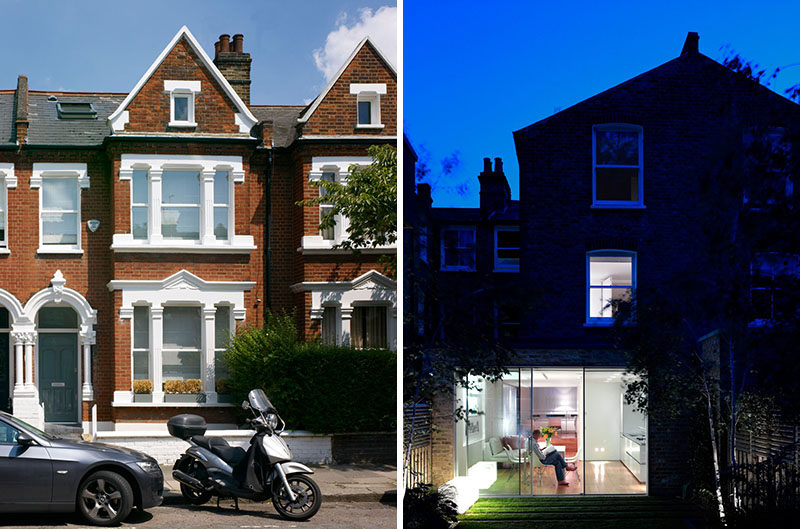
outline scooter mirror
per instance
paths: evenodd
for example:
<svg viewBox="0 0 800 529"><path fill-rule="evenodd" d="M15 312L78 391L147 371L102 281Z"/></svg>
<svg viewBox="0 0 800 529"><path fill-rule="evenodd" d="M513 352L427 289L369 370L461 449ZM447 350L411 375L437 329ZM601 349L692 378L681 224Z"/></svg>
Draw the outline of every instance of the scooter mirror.
<svg viewBox="0 0 800 529"><path fill-rule="evenodd" d="M242 408L246 410L250 409L250 405L248 401L246 400L242 402Z"/></svg>

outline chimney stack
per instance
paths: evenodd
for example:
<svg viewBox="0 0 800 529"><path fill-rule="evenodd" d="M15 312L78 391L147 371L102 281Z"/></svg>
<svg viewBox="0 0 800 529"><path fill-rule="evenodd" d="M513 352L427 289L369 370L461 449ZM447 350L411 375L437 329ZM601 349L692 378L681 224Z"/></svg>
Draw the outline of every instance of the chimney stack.
<svg viewBox="0 0 800 529"><path fill-rule="evenodd" d="M495 158L494 170L492 170L491 158L484 158L484 170L479 174L480 190L480 205L481 215L486 219L494 213L505 211L508 207L510 203L510 188L506 177L503 171L503 163L500 157Z"/></svg>
<svg viewBox="0 0 800 529"><path fill-rule="evenodd" d="M250 102L250 87L251 81L250 77L251 63L250 53L243 53L243 34L234 34L232 46L229 34L222 34L215 46L215 52L214 63L242 100L249 108Z"/></svg>
<svg viewBox="0 0 800 529"><path fill-rule="evenodd" d="M681 52L681 56L692 54L699 54L699 36L697 32L688 32L686 39Z"/></svg>
<svg viewBox="0 0 800 529"><path fill-rule="evenodd" d="M431 188L430 184L426 183L420 183L416 185L417 189L417 194L418 200L422 203L425 208L429 208L432 205Z"/></svg>
<svg viewBox="0 0 800 529"><path fill-rule="evenodd" d="M26 143L29 124L28 113L28 80L26 75L19 75L15 96L15 122L16 144Z"/></svg>

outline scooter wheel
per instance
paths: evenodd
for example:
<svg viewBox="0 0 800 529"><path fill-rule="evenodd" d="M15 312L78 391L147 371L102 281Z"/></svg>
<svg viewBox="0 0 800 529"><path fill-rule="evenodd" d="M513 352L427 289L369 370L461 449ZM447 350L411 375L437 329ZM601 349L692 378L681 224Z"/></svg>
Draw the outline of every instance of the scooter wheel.
<svg viewBox="0 0 800 529"><path fill-rule="evenodd" d="M183 498L189 503L195 505L201 505L207 503L210 499L212 495L210 492L204 491L198 491L182 483L181 482L180 487Z"/></svg>
<svg viewBox="0 0 800 529"><path fill-rule="evenodd" d="M312 517L320 508L322 501L322 496L318 485L309 477L303 474L287 475L287 480L296 497L295 501L291 500L282 481L278 479L274 481L272 502L279 515L287 520L304 520Z"/></svg>

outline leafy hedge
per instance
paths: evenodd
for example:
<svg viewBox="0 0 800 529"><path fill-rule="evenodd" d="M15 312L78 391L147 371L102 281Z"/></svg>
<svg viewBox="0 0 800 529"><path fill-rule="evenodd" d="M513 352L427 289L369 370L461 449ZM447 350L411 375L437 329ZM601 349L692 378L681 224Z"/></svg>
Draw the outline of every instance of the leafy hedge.
<svg viewBox="0 0 800 529"><path fill-rule="evenodd" d="M251 389L262 387L287 424L287 428L306 430L316 433L334 433L368 431L393 431L396 427L396 353L380 349L354 349L299 341L293 317L284 314L268 316L265 328L252 327L239 330L226 351L225 358L229 373L229 385L236 402L244 400Z"/></svg>

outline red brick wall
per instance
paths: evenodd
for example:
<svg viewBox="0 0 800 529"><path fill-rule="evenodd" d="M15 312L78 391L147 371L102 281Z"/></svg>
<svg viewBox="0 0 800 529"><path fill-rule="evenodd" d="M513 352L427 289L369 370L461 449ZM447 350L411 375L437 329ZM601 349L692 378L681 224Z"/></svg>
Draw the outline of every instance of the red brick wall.
<svg viewBox="0 0 800 529"><path fill-rule="evenodd" d="M237 111L235 106L200 60L184 36L174 47L127 107L129 114L129 122L125 127L125 132L166 132L240 133L234 121L234 115ZM164 80L199 80L201 84L201 92L195 95L195 116L196 128L171 128L167 126L170 120L170 94L164 91Z"/></svg>
<svg viewBox="0 0 800 529"><path fill-rule="evenodd" d="M336 135L397 136L397 84L396 77L389 68L379 57L368 42L354 58L303 127L303 135ZM357 96L350 93L350 84L361 84L364 83L386 83L388 92L380 97L380 108L381 122L386 126L382 129L366 128L356 128L357 120Z"/></svg>

